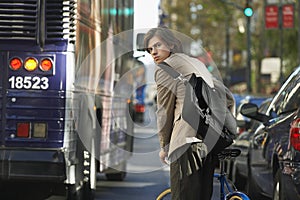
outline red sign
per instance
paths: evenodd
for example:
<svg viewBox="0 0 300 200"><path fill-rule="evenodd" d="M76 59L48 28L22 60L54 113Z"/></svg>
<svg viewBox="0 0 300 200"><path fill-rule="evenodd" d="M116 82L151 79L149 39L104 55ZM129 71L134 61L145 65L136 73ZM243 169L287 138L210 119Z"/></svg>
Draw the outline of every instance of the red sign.
<svg viewBox="0 0 300 200"><path fill-rule="evenodd" d="M265 28L268 29L274 29L279 27L279 10L277 5L267 5L265 8Z"/></svg>
<svg viewBox="0 0 300 200"><path fill-rule="evenodd" d="M294 26L294 5L292 4L287 4L282 6L282 27L285 28L293 28Z"/></svg>

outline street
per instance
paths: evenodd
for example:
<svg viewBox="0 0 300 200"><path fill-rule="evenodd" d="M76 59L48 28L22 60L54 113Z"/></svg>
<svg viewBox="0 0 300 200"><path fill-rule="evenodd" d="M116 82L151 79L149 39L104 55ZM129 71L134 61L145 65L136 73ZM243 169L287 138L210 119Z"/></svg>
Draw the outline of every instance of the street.
<svg viewBox="0 0 300 200"><path fill-rule="evenodd" d="M155 200L162 191L169 187L169 167L161 164L158 157L159 146L157 134L156 135L155 117L153 117L153 113L150 113L150 123L147 119L145 125L139 125L135 127L135 134L134 153L133 157L129 160L127 168L128 173L124 181L107 181L104 175L100 175L98 181L97 185L96 200L116 200L120 199L129 200L137 200L141 199L148 200ZM214 182L214 190L213 199L219 199L219 187L218 182Z"/></svg>
<svg viewBox="0 0 300 200"><path fill-rule="evenodd" d="M159 146L158 139L156 132L156 120L154 112L151 108L149 113L147 113L146 119L144 124L136 124L135 129L135 133L134 152L127 164L127 177L122 181L108 181L104 174L98 174L97 181L97 189L95 195L95 200L116 200L120 199L127 200L140 200L141 198L145 200L155 200L160 193L169 187L169 167L166 165L162 165L158 157ZM12 189L8 184L5 188L10 191L9 193L22 200L33 199L59 200L63 200L64 198L60 196L55 196L45 197L47 193L47 190L44 185L36 184L25 184L16 185L14 184ZM215 181L214 188L213 200L219 199L219 187L218 182ZM19 188L17 193L14 193L14 188ZM5 200L10 199L2 196Z"/></svg>
<svg viewBox="0 0 300 200"><path fill-rule="evenodd" d="M133 157L129 161L127 167L127 176L124 181L120 182L116 181L107 181L104 175L100 175L98 181L97 188L96 199L106 200L123 199L134 200L141 199L141 194L143 197L143 199L147 199L151 200L155 199L160 192L169 187L169 170L168 166L162 166L158 158L158 152L159 148L158 139L153 127L149 127L147 128L136 128L135 135L134 153Z"/></svg>
<svg viewBox="0 0 300 200"><path fill-rule="evenodd" d="M215 0L192 0L187 2L175 0L21 0L0 0L0 188L0 200L136 200L156 200L161 193L170 188L170 166L161 162L159 156L164 157L159 143L158 132L162 134L163 149L169 152L172 161L182 156L174 171L172 163L172 193L183 190L173 188L173 171L181 178L178 183L187 183L188 194L199 194L203 196L204 190L198 190L197 178L200 171L204 187L212 185L204 163L216 161L203 158L207 153L203 146L208 146L207 151L217 154L219 162L214 175L212 200L225 199L248 199L246 192L251 199L268 200L300 200L300 31L300 0ZM162 68L165 64L170 65L168 70ZM223 137L232 132L232 138ZM226 177L226 173L232 180L236 187ZM228 150L223 151L225 142Z"/></svg>

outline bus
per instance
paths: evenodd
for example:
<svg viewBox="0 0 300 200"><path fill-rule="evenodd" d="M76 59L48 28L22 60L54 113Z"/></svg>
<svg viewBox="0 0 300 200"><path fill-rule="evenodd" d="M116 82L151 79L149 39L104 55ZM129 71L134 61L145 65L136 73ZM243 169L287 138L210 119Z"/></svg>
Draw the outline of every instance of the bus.
<svg viewBox="0 0 300 200"><path fill-rule="evenodd" d="M93 199L96 187L97 173L105 173L108 179L117 180L123 180L126 174L126 161L131 156L133 147L133 123L130 117L132 112L132 94L134 82L134 78L130 70L134 66L132 52L133 4L133 0L2 0L0 4L0 141L0 183L23 181L53 184L54 188L63 188L52 191L60 191L69 199Z"/></svg>

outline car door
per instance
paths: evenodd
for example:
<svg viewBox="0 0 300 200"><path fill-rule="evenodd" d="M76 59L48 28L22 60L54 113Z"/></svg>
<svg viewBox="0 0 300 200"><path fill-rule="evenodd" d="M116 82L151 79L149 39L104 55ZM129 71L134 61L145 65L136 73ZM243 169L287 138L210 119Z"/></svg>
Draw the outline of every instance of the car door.
<svg viewBox="0 0 300 200"><path fill-rule="evenodd" d="M276 131L278 124L282 121L287 119L289 115L299 107L299 78L300 68L298 68L287 80L280 89L278 93L274 97L266 113L271 119L267 122L265 124L261 124L257 129L251 141L251 145L249 149L249 178L248 191L252 194L249 196L253 196L257 197L259 193L264 195L270 197L272 196L273 186L273 160L272 160L274 153L275 145L280 141L284 141L288 137L288 133L283 136L281 131Z"/></svg>
<svg viewBox="0 0 300 200"><path fill-rule="evenodd" d="M287 141L289 137L289 132L285 130L285 127L280 125L285 123L289 124L289 116L293 114L300 106L300 73L296 73L290 80L286 86L284 90L283 89L277 99L275 99L272 109L269 111L272 117L270 125L266 127L268 135L266 142L264 146L264 157L269 163L272 159L274 152L275 146L282 142L282 148L286 148L287 144L286 140Z"/></svg>

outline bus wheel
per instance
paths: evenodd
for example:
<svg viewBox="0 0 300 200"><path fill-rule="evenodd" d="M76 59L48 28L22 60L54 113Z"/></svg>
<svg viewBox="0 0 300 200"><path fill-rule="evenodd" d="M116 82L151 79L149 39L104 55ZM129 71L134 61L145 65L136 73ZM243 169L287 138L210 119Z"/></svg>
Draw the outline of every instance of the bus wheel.
<svg viewBox="0 0 300 200"><path fill-rule="evenodd" d="M106 178L108 179L106 180L115 181L123 181L125 178L127 174L126 169L126 165L127 165L126 161L124 162L123 162L119 165L114 168L109 168L105 174Z"/></svg>
<svg viewBox="0 0 300 200"><path fill-rule="evenodd" d="M109 173L105 174L106 178L111 181L123 181L125 178L127 173L125 172L119 172L117 173Z"/></svg>

